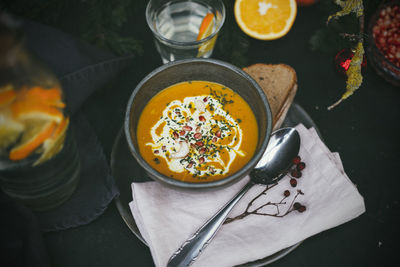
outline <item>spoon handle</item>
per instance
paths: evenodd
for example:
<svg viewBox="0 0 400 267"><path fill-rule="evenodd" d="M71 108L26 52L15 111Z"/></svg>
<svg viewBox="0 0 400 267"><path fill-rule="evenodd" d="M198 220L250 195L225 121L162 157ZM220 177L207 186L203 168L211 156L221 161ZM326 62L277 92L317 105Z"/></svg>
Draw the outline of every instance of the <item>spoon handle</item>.
<svg viewBox="0 0 400 267"><path fill-rule="evenodd" d="M171 257L168 262L168 267L183 267L188 266L195 261L200 254L203 250L209 243L215 235L218 230L225 220L229 213L235 205L254 184L251 180L245 185L237 195L233 198L212 217L202 226L196 231L194 235L185 241L182 245Z"/></svg>

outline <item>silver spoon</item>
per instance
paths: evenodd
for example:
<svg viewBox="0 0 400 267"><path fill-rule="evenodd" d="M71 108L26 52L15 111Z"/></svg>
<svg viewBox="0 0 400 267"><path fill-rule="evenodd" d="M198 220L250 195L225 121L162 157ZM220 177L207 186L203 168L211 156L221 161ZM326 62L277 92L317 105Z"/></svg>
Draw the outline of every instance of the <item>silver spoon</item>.
<svg viewBox="0 0 400 267"><path fill-rule="evenodd" d="M192 237L185 241L182 245L171 257L168 262L168 267L182 267L187 266L194 262L202 251L210 242L225 220L229 213L235 205L252 186L256 184L270 184L275 183L281 179L286 173L292 163L293 158L298 155L300 147L300 137L296 129L292 128L284 128L276 131L271 135L267 148L259 162L250 174L251 179L232 200L231 200L201 227L196 232Z"/></svg>

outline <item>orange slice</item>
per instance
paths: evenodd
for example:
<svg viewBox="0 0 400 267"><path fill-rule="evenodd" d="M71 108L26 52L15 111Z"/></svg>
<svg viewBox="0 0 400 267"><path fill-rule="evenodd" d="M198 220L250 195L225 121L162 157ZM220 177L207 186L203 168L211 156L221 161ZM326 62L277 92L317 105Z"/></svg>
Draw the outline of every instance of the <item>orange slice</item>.
<svg viewBox="0 0 400 267"><path fill-rule="evenodd" d="M5 149L12 144L17 141L17 140L24 129L24 125L21 123L12 119L11 115L7 114L8 113L4 111L0 111L0 150Z"/></svg>
<svg viewBox="0 0 400 267"><path fill-rule="evenodd" d="M198 32L197 40L200 40L205 38L211 34L212 32L213 27L214 23L213 24L214 14L212 13L207 13L207 14L203 19L199 29L199 34Z"/></svg>
<svg viewBox="0 0 400 267"><path fill-rule="evenodd" d="M48 160L58 153L63 147L65 138L69 123L69 117L67 117L63 119L63 120L57 127L54 132L52 136L44 141L43 144L43 151L41 157L32 165L34 166L38 165Z"/></svg>
<svg viewBox="0 0 400 267"><path fill-rule="evenodd" d="M25 158L28 156L37 148L48 138L52 135L57 123L53 121L47 121L31 120L28 124L27 130L23 133L20 144L15 147L10 151L9 156L10 160L20 160Z"/></svg>
<svg viewBox="0 0 400 267"><path fill-rule="evenodd" d="M47 89L40 87L36 86L29 89L24 89L19 92L18 97L19 100L40 103L44 104L61 108L65 108L65 104L62 101L61 96L61 92L60 88L51 88Z"/></svg>
<svg viewBox="0 0 400 267"><path fill-rule="evenodd" d="M9 104L16 98L16 94L11 84L9 84L2 87L0 87L0 107L3 107Z"/></svg>
<svg viewBox="0 0 400 267"><path fill-rule="evenodd" d="M25 101L15 101L11 106L11 110L14 117L19 120L36 119L40 119L53 120L60 124L64 117L61 111L55 107L49 106L45 104Z"/></svg>
<svg viewBox="0 0 400 267"><path fill-rule="evenodd" d="M240 28L248 35L254 38L262 40L271 40L279 38L287 34L291 28L295 20L297 12L297 7L296 0L236 0L234 7L234 12L235 18Z"/></svg>
<svg viewBox="0 0 400 267"><path fill-rule="evenodd" d="M199 29L199 33L197 37L197 40L201 40L207 37L212 34L214 26L214 14L212 13L207 13L207 14L203 19ZM208 53L209 51L213 49L217 36L216 34L211 40L209 40L200 46L199 48L197 57L201 57Z"/></svg>
<svg viewBox="0 0 400 267"><path fill-rule="evenodd" d="M69 122L69 117L65 117L62 121L57 127L52 137L52 139L56 139L59 138L60 135L64 134L67 128L68 128Z"/></svg>

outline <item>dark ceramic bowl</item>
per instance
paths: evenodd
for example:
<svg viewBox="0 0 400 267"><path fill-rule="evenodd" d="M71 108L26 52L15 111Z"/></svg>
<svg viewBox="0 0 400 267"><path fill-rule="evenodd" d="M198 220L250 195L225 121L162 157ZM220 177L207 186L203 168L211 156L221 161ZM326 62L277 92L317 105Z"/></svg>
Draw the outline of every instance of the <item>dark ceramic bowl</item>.
<svg viewBox="0 0 400 267"><path fill-rule="evenodd" d="M137 86L131 95L127 106L124 129L130 151L139 164L152 179L172 186L184 188L210 188L229 184L242 178L249 173L258 162L266 149L272 129L272 117L270 107L265 94L259 86L250 76L240 69L230 64L221 61L210 59L189 59L168 63L158 68L145 77ZM252 109L256 117L259 130L259 139L255 153L251 159L242 169L223 179L216 181L197 183L183 182L169 177L160 173L151 167L140 155L136 136L138 119L143 109L152 97L162 90L174 84L191 80L201 80L219 83L224 85L233 90L246 100Z"/></svg>

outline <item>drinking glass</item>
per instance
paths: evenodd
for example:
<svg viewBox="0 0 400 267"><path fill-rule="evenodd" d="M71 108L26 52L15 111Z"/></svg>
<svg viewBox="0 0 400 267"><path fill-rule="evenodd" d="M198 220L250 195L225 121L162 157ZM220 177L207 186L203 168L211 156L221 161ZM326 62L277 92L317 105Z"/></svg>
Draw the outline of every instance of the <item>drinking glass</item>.
<svg viewBox="0 0 400 267"><path fill-rule="evenodd" d="M217 36L225 20L225 8L222 0L150 0L146 9L146 20L154 36L155 44L158 51L164 64L173 61L183 59L200 57L205 58L209 58L213 51ZM203 20L208 13L213 13L213 18L211 23L212 27L211 33L200 38L199 34L199 30Z"/></svg>

